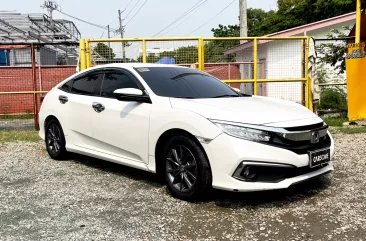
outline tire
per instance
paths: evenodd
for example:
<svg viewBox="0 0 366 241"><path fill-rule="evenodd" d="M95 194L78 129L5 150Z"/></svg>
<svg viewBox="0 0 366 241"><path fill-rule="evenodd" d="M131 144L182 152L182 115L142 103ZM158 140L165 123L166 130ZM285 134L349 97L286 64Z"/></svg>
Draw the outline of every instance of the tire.
<svg viewBox="0 0 366 241"><path fill-rule="evenodd" d="M175 136L168 141L165 147L162 155L164 164L164 177L168 189L173 196L180 199L188 201L193 201L197 200L210 190L212 186L212 178L211 169L207 158L204 152L199 145L187 136Z"/></svg>
<svg viewBox="0 0 366 241"><path fill-rule="evenodd" d="M45 140L46 148L48 153L51 158L56 160L60 160L64 159L67 155L67 151L65 147L66 142L63 130L60 124L56 119L52 119L47 123L45 131Z"/></svg>

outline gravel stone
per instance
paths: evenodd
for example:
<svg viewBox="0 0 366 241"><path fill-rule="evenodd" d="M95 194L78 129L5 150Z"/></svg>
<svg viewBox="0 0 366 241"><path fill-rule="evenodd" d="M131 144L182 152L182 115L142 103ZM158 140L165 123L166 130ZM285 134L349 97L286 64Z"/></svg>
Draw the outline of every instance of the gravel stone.
<svg viewBox="0 0 366 241"><path fill-rule="evenodd" d="M32 143L20 142L0 144L0 240L310 240L366 240L366 134L335 134L336 152L334 162L335 171L331 174L315 180L297 185L285 190L251 193L235 193L213 190L204 201L196 203L185 202L172 197L156 175L96 159L78 155L71 155L70 159L65 161L55 161L49 158L44 146L43 142Z"/></svg>

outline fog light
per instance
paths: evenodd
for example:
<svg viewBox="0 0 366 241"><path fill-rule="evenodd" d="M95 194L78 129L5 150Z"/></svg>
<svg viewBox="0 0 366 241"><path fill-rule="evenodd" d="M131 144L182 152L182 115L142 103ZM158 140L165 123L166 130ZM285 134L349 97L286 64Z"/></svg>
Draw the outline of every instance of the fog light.
<svg viewBox="0 0 366 241"><path fill-rule="evenodd" d="M245 167L242 173L242 176L246 179L253 179L256 175L256 174L250 166L246 166L248 167Z"/></svg>

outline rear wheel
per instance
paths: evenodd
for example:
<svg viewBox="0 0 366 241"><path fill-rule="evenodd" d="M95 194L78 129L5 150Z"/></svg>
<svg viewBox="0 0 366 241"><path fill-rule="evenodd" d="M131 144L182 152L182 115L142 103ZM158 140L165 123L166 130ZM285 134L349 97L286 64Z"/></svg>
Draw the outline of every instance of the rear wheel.
<svg viewBox="0 0 366 241"><path fill-rule="evenodd" d="M65 140L64 134L62 128L60 124L57 120L53 119L48 122L46 126L45 139L47 151L49 154L51 158L58 160L65 158L67 153L65 146L66 143Z"/></svg>
<svg viewBox="0 0 366 241"><path fill-rule="evenodd" d="M201 148L191 139L185 136L175 136L168 141L163 155L165 163L165 171L164 173L167 186L172 195L183 200L196 200L211 188L212 182L212 177L209 164L205 154Z"/></svg>

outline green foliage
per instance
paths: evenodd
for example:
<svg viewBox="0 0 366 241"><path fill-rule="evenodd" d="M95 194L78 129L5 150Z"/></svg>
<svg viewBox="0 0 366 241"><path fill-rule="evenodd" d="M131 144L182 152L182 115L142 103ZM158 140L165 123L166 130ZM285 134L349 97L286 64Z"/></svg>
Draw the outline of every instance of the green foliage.
<svg viewBox="0 0 366 241"><path fill-rule="evenodd" d="M343 116L341 117L324 117L323 119L325 123L329 126L336 126L340 127L344 125L342 124L348 121L348 118Z"/></svg>
<svg viewBox="0 0 366 241"><path fill-rule="evenodd" d="M212 28L211 31L213 32L213 36L216 37L238 37L240 34L240 29L238 25L230 25L226 26L219 24L218 28Z"/></svg>
<svg viewBox="0 0 366 241"><path fill-rule="evenodd" d="M338 43L331 43L333 42L326 43L322 43L318 48L318 54L320 57L319 59L321 63L323 63L330 64L338 74L342 74L345 72L346 68L345 56L347 52L347 46L346 41L341 41ZM328 39L336 39L348 37L345 34L345 32L349 32L350 30L349 26L344 26L342 31L336 29L332 29L330 33L326 35Z"/></svg>
<svg viewBox="0 0 366 241"><path fill-rule="evenodd" d="M347 95L345 91L341 88L337 87L333 87L331 88L325 89L321 92L320 97L319 109L330 109L343 110L347 110Z"/></svg>
<svg viewBox="0 0 366 241"><path fill-rule="evenodd" d="M256 9L250 8L247 10L248 26L248 36L253 37L258 36L262 36L306 24L326 19L344 14L355 11L356 0L278 0L277 2L278 8L277 12L272 10L267 12L261 9ZM219 25L219 27L211 30L216 37L238 37L240 34L240 30L238 25L233 25L225 26Z"/></svg>
<svg viewBox="0 0 366 241"><path fill-rule="evenodd" d="M108 47L106 44L102 43L98 43L94 49L92 50L100 56L106 59L112 59L116 56L115 55L113 51L112 48Z"/></svg>
<svg viewBox="0 0 366 241"><path fill-rule="evenodd" d="M198 62L198 50L196 46L188 46L186 47L182 47L178 48L174 51L167 51L163 52L158 56L152 55L148 55L147 58L147 62L150 63L154 63L164 57L174 58L177 65L178 64L189 64ZM137 61L142 63L142 57L139 57Z"/></svg>

